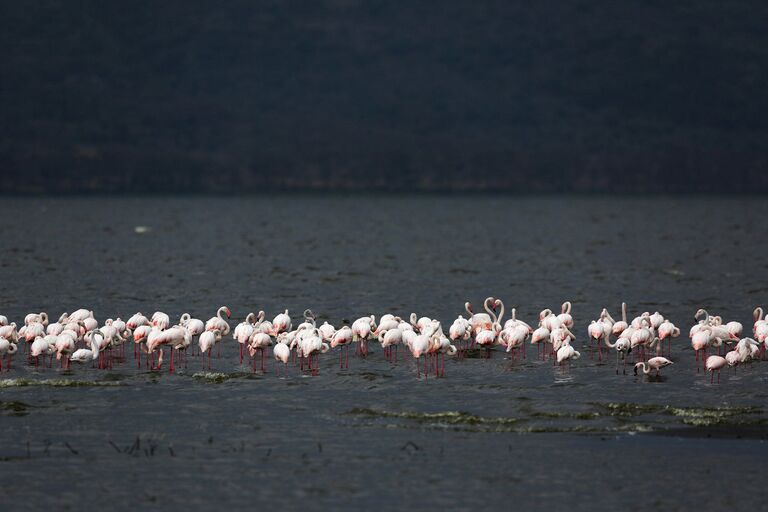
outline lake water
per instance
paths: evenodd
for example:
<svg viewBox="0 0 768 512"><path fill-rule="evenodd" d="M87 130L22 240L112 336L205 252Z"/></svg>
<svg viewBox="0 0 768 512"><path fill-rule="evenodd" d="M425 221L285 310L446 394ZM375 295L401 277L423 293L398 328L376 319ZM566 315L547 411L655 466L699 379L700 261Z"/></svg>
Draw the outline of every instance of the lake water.
<svg viewBox="0 0 768 512"><path fill-rule="evenodd" d="M265 309L270 318L287 307L295 319L307 306L334 325L368 314L428 315L449 325L470 299L477 307L488 294L500 298L532 325L541 309L572 300L578 346L586 345L586 326L606 306L617 319L621 300L628 302L631 314L659 310L684 331L672 348L675 365L664 370L662 380L615 374L613 360L598 362L586 348L570 368L556 368L529 349L527 360L511 360L499 349L489 358L446 359L446 378L419 379L410 355L391 366L373 344L369 359L350 358L349 369L339 370L336 351L321 356L319 376L304 375L291 365L288 378L277 378L271 359L266 376L239 365L238 345L228 338L208 374L196 357L174 374L137 369L132 357L109 372L88 367L34 369L19 356L0 382L0 464L3 510L73 509L80 507L126 510L149 505L166 509L262 506L315 509L496 508L593 510L598 508L718 510L761 506L768 419L765 362L723 373L719 386L697 371L686 333L699 306L751 329L753 307L766 303L768 264L763 198L693 198L454 196L300 196L253 197L1 199L3 233L0 242L0 313L20 323L27 312L48 311L52 317L84 306L94 310L98 319L163 310L176 319L183 311L205 320L223 303L232 308L233 326L249 312Z"/></svg>

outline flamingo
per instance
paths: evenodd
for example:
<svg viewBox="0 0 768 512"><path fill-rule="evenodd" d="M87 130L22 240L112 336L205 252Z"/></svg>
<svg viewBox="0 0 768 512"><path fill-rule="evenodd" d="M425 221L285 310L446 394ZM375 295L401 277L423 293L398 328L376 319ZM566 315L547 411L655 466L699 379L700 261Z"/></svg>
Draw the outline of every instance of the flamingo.
<svg viewBox="0 0 768 512"><path fill-rule="evenodd" d="M78 363L93 362L99 357L99 343L95 336L103 336L99 330L91 331L93 333L90 337L90 341L91 349L78 349L70 356L69 361Z"/></svg>
<svg viewBox="0 0 768 512"><path fill-rule="evenodd" d="M285 375L287 376L288 370L288 361L290 357L290 350L288 346L284 343L277 343L273 349L273 353L277 366L277 370L276 372L279 376L279 362L283 363L285 371Z"/></svg>
<svg viewBox="0 0 768 512"><path fill-rule="evenodd" d="M557 315L557 317L561 324L565 325L569 330L573 325L573 319L571 315L571 311L572 305L570 301L567 301L562 304L561 309L561 314Z"/></svg>
<svg viewBox="0 0 768 512"><path fill-rule="evenodd" d="M697 372L699 368L699 361L700 359L699 352L703 351L701 358L702 362L706 354L706 349L711 343L711 326L707 326L700 329L692 336L691 341L692 348L695 352L695 356L697 363Z"/></svg>
<svg viewBox="0 0 768 512"><path fill-rule="evenodd" d="M373 332L376 329L375 318L373 314L368 317L361 317L353 322L352 327L353 341L357 341L358 343L357 353L362 357L367 357L368 351L367 342Z"/></svg>
<svg viewBox="0 0 768 512"><path fill-rule="evenodd" d="M0 327L5 326L7 326L9 323L8 319L6 316L2 315L0 315Z"/></svg>
<svg viewBox="0 0 768 512"><path fill-rule="evenodd" d="M632 332L630 340L632 350L639 346L644 359L645 347L651 345L655 337L650 325L650 321L649 317L644 316L640 318L640 325Z"/></svg>
<svg viewBox="0 0 768 512"><path fill-rule="evenodd" d="M523 354L523 358L525 358L525 342L530 333L530 328L525 325L519 324L515 325L511 325L502 330L499 336L499 340L506 345L506 350L508 353L513 352L512 358L516 358L518 350L522 349Z"/></svg>
<svg viewBox="0 0 768 512"><path fill-rule="evenodd" d="M330 324L326 320L318 329L318 330L324 342L330 343L332 340L337 330Z"/></svg>
<svg viewBox="0 0 768 512"><path fill-rule="evenodd" d="M430 341L431 345L429 351L435 356L435 368L436 376L441 377L445 377L445 370L444 359L446 354L451 355L455 355L457 352L455 345L451 344L447 337L440 335L435 335L433 334ZM441 357L442 355L442 363L439 365Z"/></svg>
<svg viewBox="0 0 768 512"><path fill-rule="evenodd" d="M421 332L429 328L432 323L432 319L428 317L424 316L419 318L415 313L411 313L409 319L412 326L417 332Z"/></svg>
<svg viewBox="0 0 768 512"><path fill-rule="evenodd" d="M658 337L662 343L661 349L663 353L663 342L665 339L668 340L669 348L669 352L671 355L671 342L672 338L677 338L680 334L681 330L668 320L664 320L658 327Z"/></svg>
<svg viewBox="0 0 768 512"><path fill-rule="evenodd" d="M13 323L0 327L0 338L4 338L13 343L18 342L19 338L19 334L16 328L17 328L16 323L12 322Z"/></svg>
<svg viewBox="0 0 768 512"><path fill-rule="evenodd" d="M230 332L230 327L227 321L223 317L222 315L226 315L227 319L231 317L231 310L226 306L221 306L217 311L216 315L208 320L205 325L205 329L208 331L219 331L221 337L217 338L216 342L217 346L222 337L228 335ZM220 346L217 351L217 358L220 358Z"/></svg>
<svg viewBox="0 0 768 512"><path fill-rule="evenodd" d="M48 324L46 328L46 334L51 335L58 336L64 329L66 326L58 322L53 322Z"/></svg>
<svg viewBox="0 0 768 512"><path fill-rule="evenodd" d="M463 350L466 350L468 342L472 334L470 322L461 315L452 323L449 329L449 338L455 343L463 342Z"/></svg>
<svg viewBox="0 0 768 512"><path fill-rule="evenodd" d="M198 339L199 351L202 357L207 353L208 355L208 369L211 369L211 354L213 347L221 340L221 333L217 330L207 330L200 334Z"/></svg>
<svg viewBox="0 0 768 512"><path fill-rule="evenodd" d="M181 316L185 317L183 323L180 322L182 326L186 329L189 334L191 339L202 334L205 330L205 324L201 319L195 318L190 317L188 314L187 314ZM193 351L193 355L195 355L194 350Z"/></svg>
<svg viewBox="0 0 768 512"><path fill-rule="evenodd" d="M616 361L616 374L618 375L619 358L621 358L623 365L623 374L626 375L626 360L627 356L632 349L631 344L631 340L625 337L621 338L621 337L614 343L612 345L608 337L605 339L605 343L608 348L615 348L617 356Z"/></svg>
<svg viewBox="0 0 768 512"><path fill-rule="evenodd" d="M643 373L646 375L650 374L652 370L656 370L656 376L658 377L660 374L660 370L665 367L674 364L672 361L664 357L659 356L651 358L646 362L639 362L635 364L634 370L634 374L637 376L638 368L642 368Z"/></svg>
<svg viewBox="0 0 768 512"><path fill-rule="evenodd" d="M539 317L539 326L547 329L551 332L561 327L562 323L558 317L554 315L551 309L545 309L540 312Z"/></svg>
<svg viewBox="0 0 768 512"><path fill-rule="evenodd" d="M736 345L734 350L726 354L726 358L730 354L734 352L738 353L739 361L741 363L743 363L750 359L754 357L755 353L759 350L760 344L755 340L751 338L742 338Z"/></svg>
<svg viewBox="0 0 768 512"><path fill-rule="evenodd" d="M168 328L170 324L170 319L168 315L160 311L156 311L152 316L151 325L157 327L161 330L164 330Z"/></svg>
<svg viewBox="0 0 768 512"><path fill-rule="evenodd" d="M417 373L420 377L420 370L419 361L422 355L427 355L430 347L430 336L426 334L418 334L412 340L409 347L413 356L417 363ZM425 362L425 378L428 373L426 359Z"/></svg>
<svg viewBox="0 0 768 512"><path fill-rule="evenodd" d="M665 322L665 317L656 311L649 316L650 325L654 330L658 330L661 324Z"/></svg>
<svg viewBox="0 0 768 512"><path fill-rule="evenodd" d="M231 310L226 306L221 306L217 311L215 316L211 318L206 322L205 327L206 330L211 331L218 330L223 337L230 333L230 327L227 321L223 317L225 314L227 318L231 318Z"/></svg>
<svg viewBox="0 0 768 512"><path fill-rule="evenodd" d="M591 345L591 341L595 340L598 348L599 356L599 360L603 359L602 358L601 342L605 339L607 339L610 333L610 328L606 327L602 320L593 320L588 327L588 333L590 341L590 347Z"/></svg>
<svg viewBox="0 0 768 512"><path fill-rule="evenodd" d="M544 347L543 358L546 354L546 344L551 338L551 334L550 330L545 327L541 326L532 332L531 339L531 344L536 345L538 350L541 351L541 343L544 343Z"/></svg>
<svg viewBox="0 0 768 512"><path fill-rule="evenodd" d="M138 312L131 316L126 323L126 327L130 329L135 331L136 328L143 326L149 325L150 323L148 319L147 319L142 313Z"/></svg>
<svg viewBox="0 0 768 512"><path fill-rule="evenodd" d="M7 362L6 367L6 371L10 370L11 362L11 356L17 352L17 345L5 338L0 337L0 370L2 370L2 359L5 355Z"/></svg>
<svg viewBox="0 0 768 512"><path fill-rule="evenodd" d="M741 337L743 331L743 327L741 323L736 321L731 321L726 324L726 328L729 334L731 339L737 339Z"/></svg>
<svg viewBox="0 0 768 512"><path fill-rule="evenodd" d="M621 308L622 310L622 320L614 323L612 327L612 331L615 336L619 336L628 328L627 317L627 306L625 302L622 302Z"/></svg>
<svg viewBox="0 0 768 512"><path fill-rule="evenodd" d="M153 328L146 324L138 326L133 332L134 344L134 356L138 360L137 364L140 369L141 363L141 345L146 339L152 330Z"/></svg>
<svg viewBox="0 0 768 512"><path fill-rule="evenodd" d="M570 344L571 343L566 343L557 350L557 364L563 365L567 360L570 365L570 361L580 358L580 352L576 351Z"/></svg>
<svg viewBox="0 0 768 512"><path fill-rule="evenodd" d="M98 323L96 319L92 316L85 318L81 320L77 320L78 322L82 322L83 325L86 331L90 331L94 330L98 328Z"/></svg>
<svg viewBox="0 0 768 512"><path fill-rule="evenodd" d="M278 314L272 321L272 335L276 336L282 332L290 331L292 326L291 319L289 315L288 308L282 313Z"/></svg>
<svg viewBox="0 0 768 512"><path fill-rule="evenodd" d="M35 358L35 366L38 366L39 357L43 355L43 365L45 362L45 356L52 355L54 350L52 344L55 340L56 337L49 335L43 336L37 336L33 341L30 348L30 358Z"/></svg>
<svg viewBox="0 0 768 512"><path fill-rule="evenodd" d="M379 330L378 339L385 352L386 357L391 363L392 357L392 350L394 347L394 360L397 361L397 347L402 341L402 331L397 327L386 330Z"/></svg>
<svg viewBox="0 0 768 512"><path fill-rule="evenodd" d="M734 367L745 362L741 357L738 351L733 350L726 353L724 357L729 367Z"/></svg>
<svg viewBox="0 0 768 512"><path fill-rule="evenodd" d="M48 315L44 312L38 313L40 314L31 313L27 315L24 320L24 324L28 326L33 323L41 323L46 328L48 324Z"/></svg>
<svg viewBox="0 0 768 512"><path fill-rule="evenodd" d="M308 365L313 374L317 374L319 371L319 353L326 353L330 348L328 344L323 342L316 329L308 331L306 335L301 338L300 351L303 358L308 359ZM313 368L313 356L315 362Z"/></svg>
<svg viewBox="0 0 768 512"><path fill-rule="evenodd" d="M717 355L710 355L706 360L706 371L709 371L711 374L711 383L715 382L714 381L714 373L716 370L718 377L717 382L720 383L720 372L722 368L726 366L727 362L725 358Z"/></svg>
<svg viewBox="0 0 768 512"><path fill-rule="evenodd" d="M400 321L401 319L390 314L386 314L381 317L373 335L378 338L381 332L395 329L399 328Z"/></svg>
<svg viewBox="0 0 768 512"><path fill-rule="evenodd" d="M496 300L492 297L488 297L484 300L483 305L486 313L474 313L473 308L470 302L465 302L465 309L469 316L469 320L473 334L477 334L483 330L488 330L492 329L492 322L489 304L490 304Z"/></svg>
<svg viewBox="0 0 768 512"><path fill-rule="evenodd" d="M69 334L60 334L56 337L55 346L57 360L61 361L62 357L66 359L60 363L64 366L64 361L68 370L70 364L69 359L76 348L76 339Z"/></svg>
<svg viewBox="0 0 768 512"><path fill-rule="evenodd" d="M353 334L352 330L349 326L345 325L337 331L336 331L331 340L331 348L338 346L342 347L340 351L340 368L344 367L348 368L348 355L349 345L353 340ZM346 354L345 358L342 357Z"/></svg>
<svg viewBox="0 0 768 512"><path fill-rule="evenodd" d="M233 332L233 338L240 344L240 364L243 365L244 347L248 342L254 332L255 326L256 315L251 312L246 316L245 320L236 326Z"/></svg>
<svg viewBox="0 0 768 512"><path fill-rule="evenodd" d="M272 339L268 334L260 332L253 332L248 341L248 350L252 360L253 371L255 372L256 368L256 354L261 353L261 371L266 372L264 365L265 352L272 343Z"/></svg>
<svg viewBox="0 0 768 512"><path fill-rule="evenodd" d="M68 315L65 313L61 316L65 316L69 321L84 321L89 318L94 318L93 312L89 310L81 308Z"/></svg>

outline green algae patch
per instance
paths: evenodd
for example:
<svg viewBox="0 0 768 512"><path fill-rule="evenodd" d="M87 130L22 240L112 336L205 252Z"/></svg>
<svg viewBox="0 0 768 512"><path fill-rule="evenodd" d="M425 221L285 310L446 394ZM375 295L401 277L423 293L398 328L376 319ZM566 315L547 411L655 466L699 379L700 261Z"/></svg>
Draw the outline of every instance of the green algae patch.
<svg viewBox="0 0 768 512"><path fill-rule="evenodd" d="M200 381L210 383L214 383L216 384L225 382L229 380L234 379L246 377L250 375L242 372L233 373L211 372L197 372L192 375L193 378Z"/></svg>
<svg viewBox="0 0 768 512"><path fill-rule="evenodd" d="M604 415L623 417L632 417L647 414L657 413L663 410L665 406L650 404L638 404L618 402L616 403L601 403L593 402L592 405L602 410Z"/></svg>
<svg viewBox="0 0 768 512"><path fill-rule="evenodd" d="M56 387L114 387L122 385L118 382L112 381L89 381L65 379L45 379L39 380L19 378L13 379L4 379L0 380L0 388L35 386Z"/></svg>
<svg viewBox="0 0 768 512"><path fill-rule="evenodd" d="M595 411L587 412L565 412L543 411L531 411L527 413L530 417L539 418L564 419L589 420L599 419L603 416L601 413Z"/></svg>
<svg viewBox="0 0 768 512"><path fill-rule="evenodd" d="M695 426L707 426L721 424L735 424L739 423L738 417L746 415L760 414L763 412L761 408L750 406L745 407L700 408L694 407L689 408L669 407L665 408L664 413L679 417L683 423Z"/></svg>
<svg viewBox="0 0 768 512"><path fill-rule="evenodd" d="M510 425L522 421L518 418L500 417L484 417L471 414L466 412L454 411L431 413L407 412L385 411L366 408L353 408L346 414L379 418L393 418L404 419L422 423L440 423L452 425Z"/></svg>
<svg viewBox="0 0 768 512"><path fill-rule="evenodd" d="M4 413L11 416L25 416L29 414L29 410L36 407L19 401L9 401L7 402L0 402L0 412Z"/></svg>
<svg viewBox="0 0 768 512"><path fill-rule="evenodd" d="M676 407L667 405L620 403L593 403L592 405L602 410L604 414L621 418L626 418L650 414L656 414L672 416L678 419L684 424L696 426L704 426L738 422L738 417L745 415L763 414L762 408L752 406L736 407Z"/></svg>

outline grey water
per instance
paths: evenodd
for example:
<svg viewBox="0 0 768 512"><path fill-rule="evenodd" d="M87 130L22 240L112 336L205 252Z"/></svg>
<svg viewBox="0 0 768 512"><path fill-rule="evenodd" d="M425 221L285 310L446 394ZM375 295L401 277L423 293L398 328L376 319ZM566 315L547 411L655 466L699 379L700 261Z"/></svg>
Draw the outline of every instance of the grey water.
<svg viewBox="0 0 768 512"><path fill-rule="evenodd" d="M175 318L186 311L204 321L225 303L233 311L232 325L262 308L270 318L287 307L296 321L305 307L335 325L368 314L428 315L450 325L468 299L478 308L485 296L499 297L532 325L541 309L572 300L580 359L563 368L538 358L534 347L520 360L496 349L490 357L446 358L446 378L419 378L413 358L401 351L397 364L389 364L374 344L367 359L350 356L349 369L340 369L336 350L322 355L317 376L290 364L287 377L277 377L272 359L265 374L240 365L237 344L228 337L209 372L195 356L173 374L137 367L129 346L126 360L110 370L29 366L21 353L0 376L0 469L2 510L74 509L82 506L124 511L141 506L172 510L271 505L291 509L499 508L592 510L596 508L717 510L756 507L761 502L768 420L765 362L723 372L719 385L697 369L687 335L699 306L751 329L753 307L766 303L768 269L764 198L713 197L319 196L267 195L250 197L2 198L3 233L0 237L0 313L20 323L27 312L48 311L52 317L85 306L101 320L163 310ZM618 319L622 300L628 303L631 315L659 310L684 332L673 342L672 365L657 379L616 372L614 355L603 361L587 345L586 325L605 307Z"/></svg>

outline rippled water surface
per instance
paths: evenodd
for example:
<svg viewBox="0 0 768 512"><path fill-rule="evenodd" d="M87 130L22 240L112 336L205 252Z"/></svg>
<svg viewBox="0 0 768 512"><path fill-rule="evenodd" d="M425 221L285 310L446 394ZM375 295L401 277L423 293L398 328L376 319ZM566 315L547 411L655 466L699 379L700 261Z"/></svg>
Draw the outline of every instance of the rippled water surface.
<svg viewBox="0 0 768 512"><path fill-rule="evenodd" d="M291 365L287 379L276 377L271 359L265 376L240 365L237 346L230 338L208 372L195 357L174 374L137 369L131 353L115 370L32 368L18 356L11 371L0 374L0 474L3 478L3 510L73 509L84 505L123 510L152 504L170 509L269 505L297 508L457 508L498 507L591 509L603 507L718 510L761 506L768 417L765 362L723 373L719 386L697 371L685 335L675 341L672 366L658 379L615 374L614 358L602 363L586 346L570 368L556 368L529 349L526 360L513 360L500 350L486 358L446 359L446 378L417 378L415 363L403 354L394 366L374 346L369 359L350 358L349 369L340 369L335 351L321 356L319 376L306 375ZM478 305L487 294L502 298L532 324L539 310L572 300L578 346L586 345L586 326L605 305L617 317L622 299L630 304L630 314L660 310L687 333L699 306L751 327L751 309L766 302L768 262L764 256L765 225L761 198L353 197L2 199L4 231L0 241L0 312L21 323L26 312L46 310L55 316L87 305L100 319L163 310L175 317L185 312L207 320L222 303L233 309L233 325L252 310L299 312L308 306L334 325L367 314L433 315L449 325L469 299Z"/></svg>

